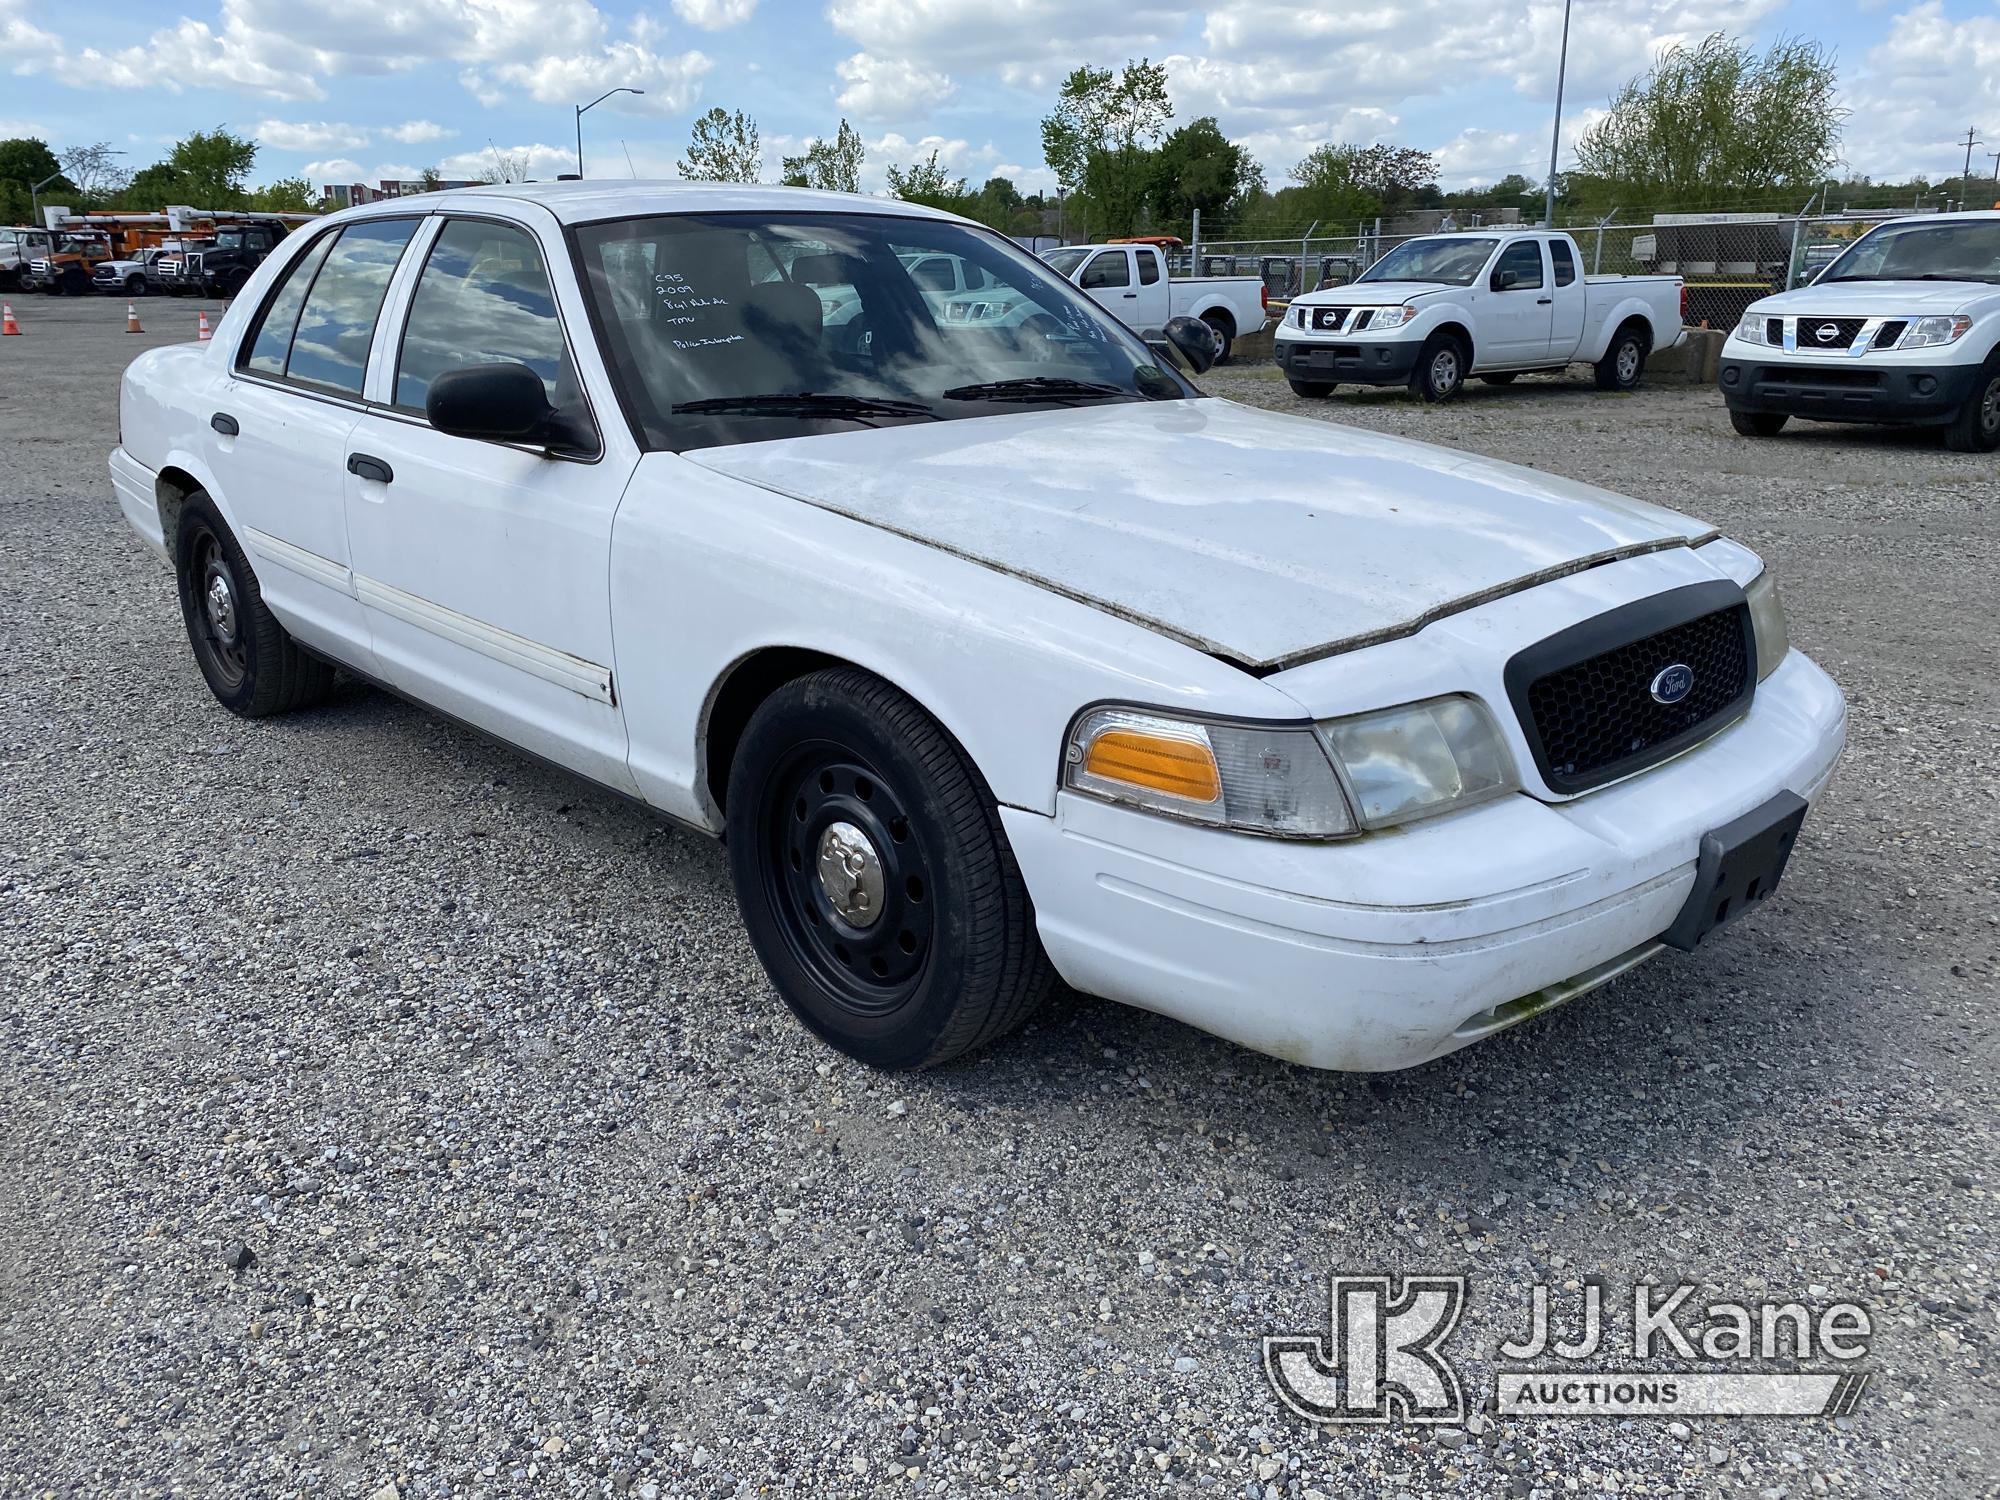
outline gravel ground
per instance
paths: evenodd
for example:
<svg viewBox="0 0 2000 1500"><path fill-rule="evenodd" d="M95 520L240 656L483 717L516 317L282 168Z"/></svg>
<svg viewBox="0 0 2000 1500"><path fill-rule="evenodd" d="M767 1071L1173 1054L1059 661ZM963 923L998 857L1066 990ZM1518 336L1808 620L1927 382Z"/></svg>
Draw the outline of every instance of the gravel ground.
<svg viewBox="0 0 2000 1500"><path fill-rule="evenodd" d="M251 726L222 713L195 673L165 573L122 528L105 475L120 366L145 343L191 335L192 302L142 302L152 333L126 336L119 304L20 297L27 336L1 342L0 783L6 823L0 961L0 1492L9 1495L1153 1495L1973 1495L1996 1488L1996 1071L1996 466L1912 438L1815 430L1760 445L1733 438L1714 394L1679 386L1619 398L1543 377L1432 410L1387 394L1300 404L1263 368L1216 372L1215 393L1508 457L1695 511L1758 547L1784 577L1794 636L1842 681L1853 706L1849 761L1806 831L1780 899L1695 956L1669 956L1556 1013L1417 1071L1367 1079L1294 1069L1143 1014L1074 996L983 1057L932 1075L882 1077L824 1052L780 1009L739 930L719 849L385 696L355 687L323 710ZM1464 1430L1314 1428L1284 1411L1258 1371L1261 1334L1324 1329L1331 1271L1469 1273L1472 1305L1454 1341L1473 1391L1490 1390L1498 1340L1521 1332L1527 1285L1697 1281L1709 1297L1859 1298L1875 1311L1874 1382L1851 1419L1476 1421Z"/></svg>

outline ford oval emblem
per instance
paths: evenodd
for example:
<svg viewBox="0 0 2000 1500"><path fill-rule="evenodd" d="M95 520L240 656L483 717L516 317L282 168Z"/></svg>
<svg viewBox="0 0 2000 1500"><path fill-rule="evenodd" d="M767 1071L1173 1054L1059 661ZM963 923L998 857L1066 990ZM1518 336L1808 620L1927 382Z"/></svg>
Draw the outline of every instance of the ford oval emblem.
<svg viewBox="0 0 2000 1500"><path fill-rule="evenodd" d="M1819 326L1816 331L1816 336L1821 343L1831 343L1837 339L1840 331L1837 325L1832 323L1826 323Z"/></svg>
<svg viewBox="0 0 2000 1500"><path fill-rule="evenodd" d="M1694 674L1691 667L1685 664L1674 664L1661 669L1653 678L1650 685L1650 693L1653 699L1661 704L1670 705L1680 702L1688 696L1694 685Z"/></svg>

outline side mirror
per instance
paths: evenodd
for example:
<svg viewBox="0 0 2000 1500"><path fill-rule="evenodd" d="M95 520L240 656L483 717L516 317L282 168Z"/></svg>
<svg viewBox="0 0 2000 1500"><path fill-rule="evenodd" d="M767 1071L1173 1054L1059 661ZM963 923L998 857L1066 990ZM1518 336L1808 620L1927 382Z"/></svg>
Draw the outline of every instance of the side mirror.
<svg viewBox="0 0 2000 1500"><path fill-rule="evenodd" d="M1519 273L1509 270L1495 270L1490 279L1490 288L1495 291L1505 291L1514 289L1520 281Z"/></svg>
<svg viewBox="0 0 2000 1500"><path fill-rule="evenodd" d="M486 441L521 442L568 450L594 450L596 440L587 423L574 413L550 406L542 378L523 363L503 362L462 367L445 372L432 381L426 399L426 417L435 429L450 435Z"/></svg>
<svg viewBox="0 0 2000 1500"><path fill-rule="evenodd" d="M1182 315L1171 319L1165 324L1163 332L1168 343L1184 359L1197 375L1206 372L1214 363L1218 352L1216 338L1208 324L1198 318Z"/></svg>

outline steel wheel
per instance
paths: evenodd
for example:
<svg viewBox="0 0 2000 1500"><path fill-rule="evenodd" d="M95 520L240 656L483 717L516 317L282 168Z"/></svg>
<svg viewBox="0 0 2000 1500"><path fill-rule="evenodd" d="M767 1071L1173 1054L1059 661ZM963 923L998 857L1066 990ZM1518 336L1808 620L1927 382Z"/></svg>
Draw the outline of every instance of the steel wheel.
<svg viewBox="0 0 2000 1500"><path fill-rule="evenodd" d="M215 533L203 525L193 543L193 564L184 583L191 591L189 617L196 622L195 648L219 684L228 690L240 687L249 671L240 600L241 586Z"/></svg>
<svg viewBox="0 0 2000 1500"><path fill-rule="evenodd" d="M768 896L793 959L812 974L840 1008L859 1018L881 1018L898 1010L917 990L932 951L933 921L931 865L914 833L904 800L880 773L844 747L822 741L801 745L775 766L764 806L764 867Z"/></svg>
<svg viewBox="0 0 2000 1500"><path fill-rule="evenodd" d="M1641 364L1641 354L1637 341L1629 339L1620 344L1617 355L1616 368L1620 384L1629 385L1637 380Z"/></svg>
<svg viewBox="0 0 2000 1500"><path fill-rule="evenodd" d="M1433 354L1430 364L1430 385L1440 397L1451 394L1458 386L1460 379L1460 365L1458 353L1454 346L1445 346Z"/></svg>

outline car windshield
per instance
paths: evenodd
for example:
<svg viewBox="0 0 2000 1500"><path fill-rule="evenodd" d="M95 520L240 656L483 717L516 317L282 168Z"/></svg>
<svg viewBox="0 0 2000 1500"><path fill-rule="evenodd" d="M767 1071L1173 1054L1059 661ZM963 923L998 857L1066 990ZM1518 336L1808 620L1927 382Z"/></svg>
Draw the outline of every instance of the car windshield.
<svg viewBox="0 0 2000 1500"><path fill-rule="evenodd" d="M1060 275L1066 278L1073 276L1080 263L1090 252L1089 247L1067 247L1048 250L1040 258Z"/></svg>
<svg viewBox="0 0 2000 1500"><path fill-rule="evenodd" d="M1477 277L1497 242L1491 238L1454 237L1410 240L1392 250L1355 280L1359 282L1430 282L1469 287Z"/></svg>
<svg viewBox="0 0 2000 1500"><path fill-rule="evenodd" d="M1828 267L1821 281L1899 280L1938 280L2000 282L2000 218L1982 218L1967 221L1885 225L1868 233Z"/></svg>
<svg viewBox="0 0 2000 1500"><path fill-rule="evenodd" d="M1042 405L1173 399L1200 395L1140 340L1048 268L999 235L955 222L899 214L678 214L584 225L575 231L585 277L610 363L652 446L672 451L903 422L965 419ZM959 272L948 278L916 274L941 260Z"/></svg>

